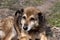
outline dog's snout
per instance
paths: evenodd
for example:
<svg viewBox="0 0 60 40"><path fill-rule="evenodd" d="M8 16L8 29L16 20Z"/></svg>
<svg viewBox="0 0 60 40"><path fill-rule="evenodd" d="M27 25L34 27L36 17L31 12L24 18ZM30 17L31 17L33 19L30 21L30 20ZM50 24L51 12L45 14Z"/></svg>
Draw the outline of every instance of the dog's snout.
<svg viewBox="0 0 60 40"><path fill-rule="evenodd" d="M26 23L23 28L25 30L29 29L28 28L28 25Z"/></svg>

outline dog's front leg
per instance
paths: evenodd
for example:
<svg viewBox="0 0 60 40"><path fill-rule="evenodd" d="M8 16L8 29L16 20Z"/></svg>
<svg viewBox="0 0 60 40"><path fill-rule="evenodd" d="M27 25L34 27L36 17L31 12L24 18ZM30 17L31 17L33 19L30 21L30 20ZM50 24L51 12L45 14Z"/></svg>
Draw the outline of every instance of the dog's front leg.
<svg viewBox="0 0 60 40"><path fill-rule="evenodd" d="M9 32L5 37L3 40L10 40L16 35L16 31L15 31L14 27L12 27Z"/></svg>
<svg viewBox="0 0 60 40"><path fill-rule="evenodd" d="M27 34L23 32L21 32L20 39L18 40L29 40L28 34Z"/></svg>
<svg viewBox="0 0 60 40"><path fill-rule="evenodd" d="M45 31L39 34L40 40L47 40L47 35L46 37Z"/></svg>

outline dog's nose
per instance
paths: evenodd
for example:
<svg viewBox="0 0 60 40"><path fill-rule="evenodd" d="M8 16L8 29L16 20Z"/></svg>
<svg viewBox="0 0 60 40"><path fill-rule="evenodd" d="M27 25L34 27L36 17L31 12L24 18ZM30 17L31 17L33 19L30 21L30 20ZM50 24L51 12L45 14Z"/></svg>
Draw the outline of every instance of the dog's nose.
<svg viewBox="0 0 60 40"><path fill-rule="evenodd" d="M28 24L24 24L24 25L23 29L26 30L28 29Z"/></svg>
<svg viewBox="0 0 60 40"><path fill-rule="evenodd" d="M26 26L22 28L25 30L27 30L29 28Z"/></svg>

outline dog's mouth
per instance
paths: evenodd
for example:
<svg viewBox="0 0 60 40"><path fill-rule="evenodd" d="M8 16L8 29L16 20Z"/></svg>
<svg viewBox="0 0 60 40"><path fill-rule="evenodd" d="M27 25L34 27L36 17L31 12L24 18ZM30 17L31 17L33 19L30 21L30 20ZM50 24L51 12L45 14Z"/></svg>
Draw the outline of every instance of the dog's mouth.
<svg viewBox="0 0 60 40"><path fill-rule="evenodd" d="M37 24L33 23L27 25L25 23L24 27L23 25L22 28L24 31L29 31L33 29L35 30L38 26Z"/></svg>
<svg viewBox="0 0 60 40"><path fill-rule="evenodd" d="M29 28L28 26L28 29L26 29L23 31L29 34L34 33L34 34L40 32L39 28L40 29L39 27L35 27Z"/></svg>
<svg viewBox="0 0 60 40"><path fill-rule="evenodd" d="M23 30L28 32L32 30L32 31L35 30L35 31L39 29L39 27L33 26L25 26L24 25Z"/></svg>
<svg viewBox="0 0 60 40"><path fill-rule="evenodd" d="M33 27L32 26L28 27L30 26L24 26L23 29L25 31L30 31Z"/></svg>

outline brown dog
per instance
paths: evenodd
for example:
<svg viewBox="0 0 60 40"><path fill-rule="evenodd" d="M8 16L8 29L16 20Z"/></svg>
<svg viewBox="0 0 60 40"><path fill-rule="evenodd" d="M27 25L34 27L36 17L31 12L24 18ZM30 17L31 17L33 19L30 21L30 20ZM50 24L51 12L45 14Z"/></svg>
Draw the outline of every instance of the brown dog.
<svg viewBox="0 0 60 40"><path fill-rule="evenodd" d="M35 40L47 40L47 38L45 30L45 18L43 14L44 13L40 13L42 12L38 9L34 7L26 7L26 8L16 11L15 16L15 23L16 21L15 26L16 27L19 37L20 40L26 40L30 39Z"/></svg>
<svg viewBox="0 0 60 40"><path fill-rule="evenodd" d="M16 32L14 28L14 18L15 17L9 16L5 18L2 18L0 21L0 36L1 40L11 40L16 34Z"/></svg>

